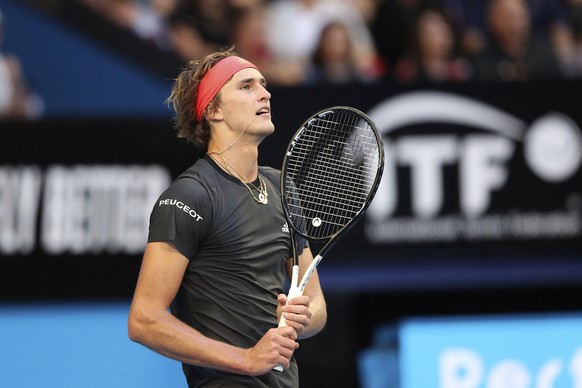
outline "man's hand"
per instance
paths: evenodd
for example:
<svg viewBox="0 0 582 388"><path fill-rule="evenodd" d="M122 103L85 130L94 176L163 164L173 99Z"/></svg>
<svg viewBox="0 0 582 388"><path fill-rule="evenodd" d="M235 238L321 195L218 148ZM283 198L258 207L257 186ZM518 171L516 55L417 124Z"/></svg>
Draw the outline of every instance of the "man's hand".
<svg viewBox="0 0 582 388"><path fill-rule="evenodd" d="M306 331L307 327L309 326L312 314L310 308L310 299L307 295L298 296L288 301L286 295L280 294L278 297L278 302L281 306L281 315L286 319L286 324L294 329L297 335L297 338L301 338Z"/></svg>
<svg viewBox="0 0 582 388"><path fill-rule="evenodd" d="M272 370L275 366L280 365L285 369L289 368L290 363L293 353L300 345L296 342L297 334L293 327L288 326L286 327L270 329L259 341L254 347L247 349L247 353L245 358L245 362L248 367L248 374L256 376L264 374Z"/></svg>

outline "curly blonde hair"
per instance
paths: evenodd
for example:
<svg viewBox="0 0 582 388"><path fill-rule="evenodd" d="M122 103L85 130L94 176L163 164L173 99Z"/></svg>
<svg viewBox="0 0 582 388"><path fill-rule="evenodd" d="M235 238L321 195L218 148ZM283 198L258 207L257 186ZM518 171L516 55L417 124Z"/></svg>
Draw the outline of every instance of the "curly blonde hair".
<svg viewBox="0 0 582 388"><path fill-rule="evenodd" d="M175 112L174 125L178 132L176 137L185 139L192 144L202 153L206 153L210 137L210 126L205 114L217 108L220 102L220 94L219 92L207 106L200 122L197 121L195 103L199 85L203 78L210 69L224 58L238 55L232 46L230 47L210 54L198 60L193 60L188 63L175 80L171 93L165 103L171 104Z"/></svg>

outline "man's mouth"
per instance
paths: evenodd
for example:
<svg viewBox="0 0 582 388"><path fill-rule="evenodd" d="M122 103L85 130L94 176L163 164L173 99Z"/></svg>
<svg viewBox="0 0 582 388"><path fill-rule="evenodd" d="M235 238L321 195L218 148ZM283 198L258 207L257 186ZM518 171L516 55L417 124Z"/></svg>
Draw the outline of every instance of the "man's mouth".
<svg viewBox="0 0 582 388"><path fill-rule="evenodd" d="M270 114L270 108L266 107L263 108L262 107L259 111L258 110L256 114L257 116L266 114Z"/></svg>

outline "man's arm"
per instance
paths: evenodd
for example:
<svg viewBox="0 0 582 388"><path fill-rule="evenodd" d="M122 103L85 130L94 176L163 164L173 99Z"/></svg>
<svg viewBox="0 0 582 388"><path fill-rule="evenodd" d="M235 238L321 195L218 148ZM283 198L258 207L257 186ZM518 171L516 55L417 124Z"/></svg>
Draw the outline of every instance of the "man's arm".
<svg viewBox="0 0 582 388"><path fill-rule="evenodd" d="M145 251L136 289L129 313L128 326L128 333L131 340L139 343L161 354L185 363L241 374L260 375L269 371L276 365L282 365L287 368L293 352L298 346L295 340L297 336L295 330L289 327L269 330L254 347L245 350L207 337L176 318L169 312L169 308L178 291L189 261L170 243L148 243Z"/></svg>
<svg viewBox="0 0 582 388"><path fill-rule="evenodd" d="M327 318L327 312L325 300L316 269L308 282L304 291L303 296L297 297L289 301L286 305L282 307L282 314L284 314L287 324L295 329L299 338L308 338L318 333L324 328ZM314 259L310 248L305 248L302 253L298 258L300 271L299 276L299 282L303 277L306 270ZM286 295L280 295L278 300L280 304L285 304L286 300ZM289 260L289 265L292 266L292 260Z"/></svg>

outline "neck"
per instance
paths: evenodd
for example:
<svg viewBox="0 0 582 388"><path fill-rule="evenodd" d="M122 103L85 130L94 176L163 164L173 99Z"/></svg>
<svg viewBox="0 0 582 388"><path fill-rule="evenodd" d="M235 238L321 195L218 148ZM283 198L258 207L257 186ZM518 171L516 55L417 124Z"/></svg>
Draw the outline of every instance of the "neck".
<svg viewBox="0 0 582 388"><path fill-rule="evenodd" d="M244 182L247 183L255 181L258 177L258 148L255 146L248 146L242 145L234 146L226 150L221 152L219 147L213 146L210 142L208 150L208 153L218 165L230 174Z"/></svg>
<svg viewBox="0 0 582 388"><path fill-rule="evenodd" d="M242 131L234 132L231 129L224 121L218 123L211 128L211 137L208 146L208 153L225 170L245 183L252 182L258 178L258 147L263 139L247 133L247 130L256 118L256 115L246 126Z"/></svg>

